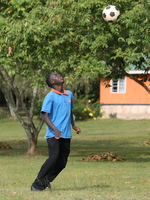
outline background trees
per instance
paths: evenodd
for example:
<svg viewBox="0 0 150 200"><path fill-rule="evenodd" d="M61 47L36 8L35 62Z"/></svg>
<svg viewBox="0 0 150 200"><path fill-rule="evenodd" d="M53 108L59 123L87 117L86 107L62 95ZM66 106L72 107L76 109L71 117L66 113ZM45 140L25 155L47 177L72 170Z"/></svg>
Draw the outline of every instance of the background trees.
<svg viewBox="0 0 150 200"><path fill-rule="evenodd" d="M112 2L121 10L121 15L119 19L116 23L108 23L103 20L102 16L102 10L111 2L100 0L82 0L78 1L74 0L55 1L45 0L1 0L0 5L0 53L0 88L3 92L13 115L19 120L25 130L28 140L28 155L36 155L36 148L37 140L42 124L42 120L35 126L34 119L34 112L37 100L42 100L45 91L39 89L43 87L46 74L53 70L63 74L66 78L66 83L75 82L84 74L88 74L86 78L92 78L94 74L108 78L118 77L124 75L129 76L144 87L149 93L150 91L144 84L146 72L150 69L149 63L150 37L150 18L149 14L150 4L149 0L127 0L116 0ZM130 65L134 65L135 69L140 69L145 70L145 74L143 75L143 79L129 75L126 70L130 69ZM24 113L26 118L22 117L19 111L18 105ZM29 97L28 106L25 101Z"/></svg>

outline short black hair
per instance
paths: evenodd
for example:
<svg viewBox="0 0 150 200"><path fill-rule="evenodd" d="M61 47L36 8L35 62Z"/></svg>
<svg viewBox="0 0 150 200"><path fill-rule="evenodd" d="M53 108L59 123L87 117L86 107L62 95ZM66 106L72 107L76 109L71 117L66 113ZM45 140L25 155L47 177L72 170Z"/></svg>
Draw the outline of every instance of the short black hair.
<svg viewBox="0 0 150 200"><path fill-rule="evenodd" d="M51 82L50 84L51 80L51 74L53 73L50 73L46 78L46 83L49 87L53 87L52 86Z"/></svg>

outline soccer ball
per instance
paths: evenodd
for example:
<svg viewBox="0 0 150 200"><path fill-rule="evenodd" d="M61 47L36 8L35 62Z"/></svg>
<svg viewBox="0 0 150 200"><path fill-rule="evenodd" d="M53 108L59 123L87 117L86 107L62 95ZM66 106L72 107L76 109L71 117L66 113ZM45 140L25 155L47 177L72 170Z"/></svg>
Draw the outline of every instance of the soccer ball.
<svg viewBox="0 0 150 200"><path fill-rule="evenodd" d="M120 16L120 12L118 8L117 7L113 5L108 5L110 6L105 7L102 13L102 16L105 21L109 22L113 22L117 21L118 17Z"/></svg>

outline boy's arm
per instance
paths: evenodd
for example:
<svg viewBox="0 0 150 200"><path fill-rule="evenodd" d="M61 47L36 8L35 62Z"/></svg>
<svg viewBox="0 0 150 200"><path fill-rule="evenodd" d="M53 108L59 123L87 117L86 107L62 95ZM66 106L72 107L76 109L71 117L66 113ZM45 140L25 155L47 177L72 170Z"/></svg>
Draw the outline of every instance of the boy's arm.
<svg viewBox="0 0 150 200"><path fill-rule="evenodd" d="M79 127L76 127L74 122L72 110L71 112L71 120L72 128L77 132L75 133L80 134L81 131Z"/></svg>
<svg viewBox="0 0 150 200"><path fill-rule="evenodd" d="M43 113L43 119L46 124L55 132L55 138L58 139L59 139L61 134L62 134L57 128L57 126L56 128L52 122L49 117L49 113Z"/></svg>

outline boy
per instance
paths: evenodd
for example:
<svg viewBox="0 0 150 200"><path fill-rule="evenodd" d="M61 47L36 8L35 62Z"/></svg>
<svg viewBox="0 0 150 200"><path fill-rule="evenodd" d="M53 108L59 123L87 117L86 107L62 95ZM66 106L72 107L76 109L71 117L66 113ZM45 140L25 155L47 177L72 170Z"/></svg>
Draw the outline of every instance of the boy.
<svg viewBox="0 0 150 200"><path fill-rule="evenodd" d="M31 191L42 191L49 187L50 189L50 182L52 182L61 171L65 168L70 151L70 141L72 137L71 130L71 125L78 135L81 131L80 128L76 127L74 123L72 111L74 99L71 91L63 89L64 78L60 74L54 73L50 73L46 79L46 82L49 87L52 87L52 91L46 95L43 104L41 111L44 120L47 125L46 128L46 133L45 137L47 140L49 153L49 157L42 166L39 172L37 177L31 187Z"/></svg>

